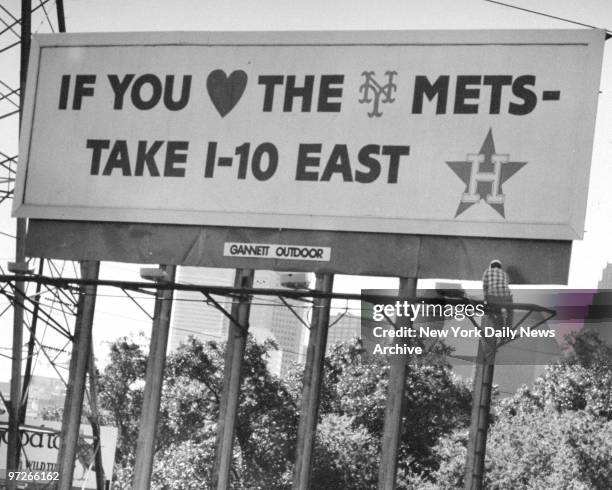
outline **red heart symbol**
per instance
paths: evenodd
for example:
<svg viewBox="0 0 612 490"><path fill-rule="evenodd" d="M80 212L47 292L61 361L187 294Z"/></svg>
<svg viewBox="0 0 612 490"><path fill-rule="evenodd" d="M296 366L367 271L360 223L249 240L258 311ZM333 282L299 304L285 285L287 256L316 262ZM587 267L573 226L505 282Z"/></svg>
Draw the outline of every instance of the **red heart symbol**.
<svg viewBox="0 0 612 490"><path fill-rule="evenodd" d="M241 70L235 70L228 77L223 70L218 69L211 72L207 79L207 91L215 107L221 116L224 117L233 109L242 96L246 87L247 81L247 73Z"/></svg>

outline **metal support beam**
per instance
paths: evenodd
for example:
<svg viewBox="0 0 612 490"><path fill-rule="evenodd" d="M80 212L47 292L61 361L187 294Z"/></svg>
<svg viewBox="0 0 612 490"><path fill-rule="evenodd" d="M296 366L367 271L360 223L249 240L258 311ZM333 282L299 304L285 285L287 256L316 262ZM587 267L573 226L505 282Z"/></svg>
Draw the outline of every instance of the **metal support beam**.
<svg viewBox="0 0 612 490"><path fill-rule="evenodd" d="M62 33L66 32L65 18L63 0L56 0L56 8L58 27L58 31Z"/></svg>
<svg viewBox="0 0 612 490"><path fill-rule="evenodd" d="M406 366L407 358L403 356L390 356L390 366L382 443L377 490L394 490L397 470L397 463L402 425L402 408L406 378ZM400 278L398 297L403 298L414 298L416 294L417 278ZM403 318L408 324L398 321L397 327L410 326L411 322Z"/></svg>
<svg viewBox="0 0 612 490"><path fill-rule="evenodd" d="M481 490L483 486L484 466L489 419L496 350L495 340L491 339L481 338L478 345L478 350L475 368L473 396L472 410L466 461L464 489L469 490ZM487 322L487 317L482 320Z"/></svg>
<svg viewBox="0 0 612 490"><path fill-rule="evenodd" d="M7 471L15 471L19 469L20 449L20 436L19 432L21 395L21 378L24 313L24 300L25 282L16 280L15 287L15 298L13 320L12 360L10 394L10 405L8 427L7 454ZM29 57L31 30L31 0L21 0L21 39L20 62L20 93L19 126L21 123ZM24 263L26 258L25 249L26 219L18 217L16 227L16 263ZM8 481L7 489L12 490L16 488L16 481Z"/></svg>
<svg viewBox="0 0 612 490"><path fill-rule="evenodd" d="M312 316L310 333L307 350L305 370L303 380L295 464L292 490L308 490L310 486L311 471L316 432L321 387L322 383L325 351L327 340L331 301L331 297L315 298ZM333 286L333 274L317 274L315 290L331 294Z"/></svg>
<svg viewBox="0 0 612 490"><path fill-rule="evenodd" d="M251 300L251 296L243 296L233 300L230 316L238 322L231 321L229 326L228 337L225 353L223 389L220 404L215 451L215 461L213 469L213 487L219 490L225 490L230 488L230 474L232 459L233 444L239 400L242 367L247 338ZM236 269L234 288L251 288L253 283L254 271L250 269Z"/></svg>
<svg viewBox="0 0 612 490"><path fill-rule="evenodd" d="M37 284L34 297L34 304L30 329L30 335L28 343L26 363L25 371L23 380L22 395L22 402L20 412L20 423L24 423L29 393L29 389L32 377L32 371L35 343L36 345L36 334L41 300L40 296L42 287L42 284ZM40 258L39 263L38 275L42 275L44 271L44 259Z"/></svg>
<svg viewBox="0 0 612 490"><path fill-rule="evenodd" d="M173 294L173 290L159 288L156 294L153 323L145 381L145 385L136 452L134 482L133 488L137 490L149 490L155 450L155 442L161 397L171 315ZM169 282L175 282L176 266L172 265L160 266L166 273Z"/></svg>
<svg viewBox="0 0 612 490"><path fill-rule="evenodd" d="M92 339L92 330L97 289L95 285L81 286L79 294L73 346L70 362L69 378L66 393L60 438L61 442L57 468L59 475L58 490L71 490L80 425L85 388L86 376L90 360L89 356ZM98 278L100 263L96 261L82 261L81 266L81 277L94 280Z"/></svg>
<svg viewBox="0 0 612 490"><path fill-rule="evenodd" d="M25 281L15 281L15 297L13 315L12 367L11 372L10 395L7 450L7 471L18 471L20 456L20 435L19 431L21 410L21 394L22 390L21 383L22 354L23 340L25 289ZM25 260L25 253L21 250L21 246L24 241L19 239L21 237L25 238L25 220L18 220L17 227L17 261ZM17 482L8 480L7 485L8 490L16 489Z"/></svg>

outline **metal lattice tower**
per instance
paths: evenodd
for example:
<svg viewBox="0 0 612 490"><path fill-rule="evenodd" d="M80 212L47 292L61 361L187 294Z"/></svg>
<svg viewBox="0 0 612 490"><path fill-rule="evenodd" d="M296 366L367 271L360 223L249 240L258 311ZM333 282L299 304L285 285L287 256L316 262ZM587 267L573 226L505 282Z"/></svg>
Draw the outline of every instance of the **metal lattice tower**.
<svg viewBox="0 0 612 490"><path fill-rule="evenodd" d="M11 360L13 364L10 393L0 393L4 407L13 417L9 419L9 441L18 428L12 410L18 410L19 423L24 423L31 378L37 367L44 362L55 371L58 377L65 382L67 375L69 345L73 337L74 317L77 299L74 291L52 287L27 285L21 282L3 284L0 290L0 320L8 331L11 316L17 325L21 324L20 338L14 336L13 346L4 344L0 346L0 355ZM16 251L15 263L19 264L23 259L24 220L15 227L15 221L9 219L18 161L18 138L20 122L20 110L26 71L30 37L32 33L51 33L65 30L62 0L39 0L34 3L28 1L18 2L14 0L0 5L0 241L6 256L2 257L2 262L13 260L12 251ZM40 259L27 264L27 268L38 274L48 274L56 277L69 276L75 277L77 269L74 263ZM9 447L9 461L13 467L19 459L27 461L27 455L12 443Z"/></svg>

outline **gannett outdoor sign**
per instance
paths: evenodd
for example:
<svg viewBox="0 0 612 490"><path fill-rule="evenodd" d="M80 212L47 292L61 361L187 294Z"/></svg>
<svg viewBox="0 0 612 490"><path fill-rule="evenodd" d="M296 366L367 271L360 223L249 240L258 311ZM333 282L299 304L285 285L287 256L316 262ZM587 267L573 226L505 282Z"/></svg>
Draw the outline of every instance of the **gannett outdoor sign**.
<svg viewBox="0 0 612 490"><path fill-rule="evenodd" d="M323 247L296 245L249 243L226 242L224 245L224 251L223 255L227 257L250 258L268 258L284 260L304 260L330 262L331 247Z"/></svg>
<svg viewBox="0 0 612 490"><path fill-rule="evenodd" d="M553 30L549 31L455 31L251 33L157 33L45 35L34 36L26 97L14 216L48 219L251 227L570 240L582 237L604 36L597 30Z"/></svg>

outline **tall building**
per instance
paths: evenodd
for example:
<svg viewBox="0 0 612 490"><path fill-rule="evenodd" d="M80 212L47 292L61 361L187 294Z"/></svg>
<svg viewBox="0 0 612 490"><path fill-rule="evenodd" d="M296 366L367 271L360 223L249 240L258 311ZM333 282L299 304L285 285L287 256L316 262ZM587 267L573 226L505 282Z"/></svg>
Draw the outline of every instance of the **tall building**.
<svg viewBox="0 0 612 490"><path fill-rule="evenodd" d="M267 339L275 340L279 350L271 352L268 361L269 370L276 374L283 376L294 362L302 361L300 352L303 335L304 326L298 317L305 320L309 309L309 304L301 301L286 299L284 300L294 308L294 313L278 298L271 296L253 296L249 321L249 331L257 341L262 342ZM206 304L206 298L200 293L196 292L176 291L169 346L170 350L174 350L191 335L203 341L214 340L224 342L227 338L229 319L214 306ZM181 283L206 285L233 286L235 270L231 269L182 267L178 271L177 281ZM253 286L259 288L282 289L288 274L272 271L256 271ZM231 307L231 300L221 297L216 298L228 311Z"/></svg>
<svg viewBox="0 0 612 490"><path fill-rule="evenodd" d="M612 263L608 263L602 272L602 277L598 284L598 290L612 290Z"/></svg>
<svg viewBox="0 0 612 490"><path fill-rule="evenodd" d="M184 291L176 291L171 323L169 345L170 351L175 351L181 343L185 341L191 335L203 341L225 341L227 337L227 332L229 321L227 317L214 306L206 303L206 299L200 292ZM176 282L183 284L192 284L216 286L233 286L235 270L231 269L187 267L178 267ZM226 308L230 307L228 298L217 298Z"/></svg>
<svg viewBox="0 0 612 490"><path fill-rule="evenodd" d="M327 341L327 346L330 347L339 342L350 342L357 338L361 338L361 317L347 313L340 313L330 317Z"/></svg>
<svg viewBox="0 0 612 490"><path fill-rule="evenodd" d="M587 321L585 323L585 328L597 333L602 340L609 344L612 344L612 264L608 263L602 272L602 277L598 284L598 290L594 295L592 304L589 310Z"/></svg>

